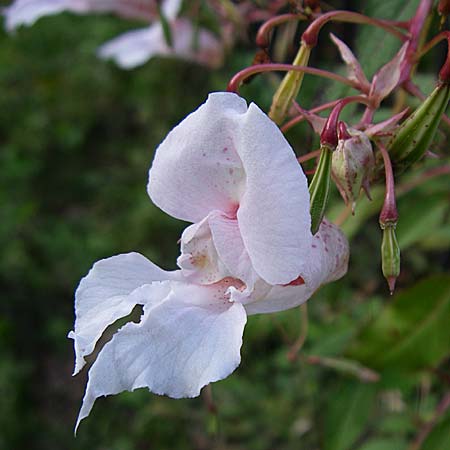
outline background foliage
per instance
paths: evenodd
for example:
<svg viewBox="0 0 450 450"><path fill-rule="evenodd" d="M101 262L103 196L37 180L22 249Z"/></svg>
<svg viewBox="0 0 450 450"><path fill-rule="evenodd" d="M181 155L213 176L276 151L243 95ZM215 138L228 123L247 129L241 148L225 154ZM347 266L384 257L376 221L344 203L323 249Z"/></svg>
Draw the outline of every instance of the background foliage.
<svg viewBox="0 0 450 450"><path fill-rule="evenodd" d="M67 334L73 324L73 291L95 260L136 249L166 269L172 269L178 252L177 239L185 225L168 217L149 202L145 187L154 149L172 127L203 101L209 91L223 90L233 72L251 63L254 47L242 44L228 57L224 68L214 73L196 65L168 59L156 59L130 73L95 58L95 49L104 41L135 24L107 16L82 17L65 14L40 20L34 27L20 29L13 37L0 32L0 420L0 449L205 449L406 450L423 423L431 419L439 399L449 390L450 368L450 258L449 189L448 176L437 178L419 186L415 182L423 168L423 163L406 175L399 189L399 238L402 249L402 273L397 294L391 299L380 272L379 249L381 236L376 216L384 189L374 188L374 202L360 201L355 215L342 226L351 239L352 256L347 277L320 290L309 303L309 332L303 352L294 362L287 358L288 349L300 331L300 314L296 309L279 314L251 317L246 331L241 365L234 375L212 387L218 414L210 413L203 398L178 401L156 396L142 390L98 401L89 419L83 423L75 440L72 430L84 390L86 371L72 380L73 349ZM396 51L396 43L370 28L333 25L333 31L354 47L370 74ZM330 2L335 6L367 11L377 17L409 17L419 1ZM300 99L307 106L317 103L325 91L331 100L341 93L338 88L307 77ZM422 448L426 450L450 450L450 414L442 417ZM272 91L271 79L266 76L243 89L244 96L266 106ZM320 49L314 54L313 65L343 70L324 32ZM436 50L421 67L420 86L428 93L443 56ZM300 126L287 135L299 154L313 149L308 127ZM361 363L381 375L378 383L361 382ZM449 156L445 146L446 128L437 138L434 151ZM329 216L336 218L342 213L343 205L336 192ZM321 364L313 364L312 356L319 357Z"/></svg>

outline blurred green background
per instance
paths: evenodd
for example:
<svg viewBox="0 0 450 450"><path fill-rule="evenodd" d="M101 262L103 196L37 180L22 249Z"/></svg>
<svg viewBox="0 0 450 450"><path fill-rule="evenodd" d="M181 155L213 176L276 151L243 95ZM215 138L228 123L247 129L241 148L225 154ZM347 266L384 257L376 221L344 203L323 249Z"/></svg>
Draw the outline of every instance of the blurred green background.
<svg viewBox="0 0 450 450"><path fill-rule="evenodd" d="M240 43L227 58L224 68L215 72L187 62L159 58L134 71L124 71L95 57L95 50L102 42L137 25L111 16L75 16L66 14L42 19L31 28L22 28L13 35L0 32L0 449L60 450L67 449L196 449L413 450L410 446L422 425L433 418L436 406L450 388L450 275L449 176L438 177L418 187L413 184L424 168L420 163L400 181L398 237L402 248L402 272L395 297L390 297L380 270L379 250L381 235L376 221L384 188L374 188L374 202L360 201L355 217L346 221L343 228L351 239L351 261L347 277L320 290L309 303L309 332L300 358L290 362L286 354L300 331L300 311L292 310L279 314L250 317L245 333L241 365L231 377L212 386L217 413L210 412L204 399L172 400L141 390L99 400L89 418L82 423L77 438L72 435L86 380L86 371L72 379L73 357L72 341L65 338L73 323L73 293L80 279L97 259L136 250L166 269L174 269L180 233L186 225L169 217L151 204L146 192L147 175L155 147L175 124L202 102L210 91L224 90L231 74L251 63L254 52L251 29L248 43ZM354 46L369 75L396 52L399 44L371 28L334 25L328 28ZM386 18L410 17L419 1L367 2L330 2L334 7L347 6ZM308 78L299 100L307 107L343 95L343 89ZM426 450L450 450L450 413L440 418L422 448ZM241 92L266 108L274 91L271 77L257 79ZM325 31L313 60L314 66L343 70ZM438 50L427 57L416 79L424 91L429 93L443 55ZM300 155L314 149L310 130L303 124L286 136ZM445 127L436 140L433 150L447 157L427 165L449 164ZM361 382L361 364L380 374L379 383ZM343 204L335 191L329 216L335 218L342 212ZM388 101L378 116L387 115L392 102ZM321 364L313 364L314 356L321 357Z"/></svg>

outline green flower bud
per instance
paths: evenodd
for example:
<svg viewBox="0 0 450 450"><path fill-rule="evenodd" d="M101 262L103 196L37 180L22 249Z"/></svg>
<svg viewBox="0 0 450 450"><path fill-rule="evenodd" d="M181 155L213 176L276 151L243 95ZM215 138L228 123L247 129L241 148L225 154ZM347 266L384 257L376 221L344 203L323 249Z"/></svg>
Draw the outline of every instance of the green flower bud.
<svg viewBox="0 0 450 450"><path fill-rule="evenodd" d="M403 171L407 167L422 158L429 146L434 136L440 121L450 98L450 84L446 83L440 83L428 97L396 131L393 137L387 146L392 161L397 172Z"/></svg>
<svg viewBox="0 0 450 450"><path fill-rule="evenodd" d="M400 251L395 232L396 223L390 221L383 224L380 221L380 225L383 231L383 235L381 248L382 268L382 272L388 283L391 294L392 294L395 288L396 280L400 273Z"/></svg>
<svg viewBox="0 0 450 450"><path fill-rule="evenodd" d="M313 178L309 186L310 198L311 226L311 230L314 235L317 232L324 216L325 210L328 200L330 188L330 180L332 156L333 149L326 145L321 145L321 152L318 164Z"/></svg>
<svg viewBox="0 0 450 450"><path fill-rule="evenodd" d="M351 204L353 213L355 204L362 186L368 193L369 181L369 176L375 164L371 142L365 133L350 128L346 137L339 139L337 147L332 156L332 175L338 189L346 204Z"/></svg>
<svg viewBox="0 0 450 450"><path fill-rule="evenodd" d="M293 102L297 96L301 86L304 75L304 72L292 71L288 71L274 95L271 107L269 112L269 116L276 124L281 124L286 116ZM293 65L307 66L312 48L302 42L299 50L293 62Z"/></svg>

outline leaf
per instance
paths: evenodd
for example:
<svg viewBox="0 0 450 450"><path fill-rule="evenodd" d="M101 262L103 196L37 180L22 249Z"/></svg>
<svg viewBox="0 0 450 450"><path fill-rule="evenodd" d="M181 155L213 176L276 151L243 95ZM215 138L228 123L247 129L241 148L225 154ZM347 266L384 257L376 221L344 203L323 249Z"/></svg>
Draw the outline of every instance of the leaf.
<svg viewBox="0 0 450 450"><path fill-rule="evenodd" d="M327 407L325 418L324 443L324 450L348 450L352 445L364 431L369 420L375 401L376 387L371 384L363 384L356 382L347 382L338 386L337 390L329 396L330 403Z"/></svg>
<svg viewBox="0 0 450 450"><path fill-rule="evenodd" d="M446 419L434 428L425 441L422 446L420 450L443 450L449 448L450 438L450 416L448 413Z"/></svg>
<svg viewBox="0 0 450 450"><path fill-rule="evenodd" d="M347 356L356 359L375 370L390 369L401 372L415 372L431 368L435 366L450 353L450 329L448 322L450 315L450 275L436 275L420 282L411 288L397 295L392 304L387 305L381 313L379 317L363 329L353 345L349 349Z"/></svg>
<svg viewBox="0 0 450 450"><path fill-rule="evenodd" d="M391 439L383 438L376 438L371 440L360 447L358 447L358 450L402 450L406 449L406 443L401 439L389 438Z"/></svg>
<svg viewBox="0 0 450 450"><path fill-rule="evenodd" d="M397 225L397 233L399 245L402 250L434 234L442 225L444 221L446 213L449 208L448 199L442 196L434 196L428 195L427 197L423 196L418 197L416 202L408 202L407 207L401 208L399 212L399 221Z"/></svg>

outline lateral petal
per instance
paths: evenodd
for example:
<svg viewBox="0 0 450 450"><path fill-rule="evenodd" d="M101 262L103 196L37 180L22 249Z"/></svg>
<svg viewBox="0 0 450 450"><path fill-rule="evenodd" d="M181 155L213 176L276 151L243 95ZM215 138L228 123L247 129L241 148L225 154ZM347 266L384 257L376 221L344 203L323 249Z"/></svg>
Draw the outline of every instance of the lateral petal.
<svg viewBox="0 0 450 450"><path fill-rule="evenodd" d="M105 345L89 372L89 379L77 424L90 413L95 400L99 397L144 387L157 394L169 396L175 398L198 396L202 387L210 383L224 378L234 371L240 362L240 351L246 318L244 307L240 304L229 302L225 285L200 286L183 283L169 282L171 288L168 296L151 308L144 307L144 313L140 323L129 323L119 330L110 342Z"/></svg>
<svg viewBox="0 0 450 450"><path fill-rule="evenodd" d="M96 54L103 59L113 59L121 68L130 69L143 64L155 55L163 53L167 51L167 46L165 42L162 27L160 23L156 23L148 27L135 30L124 33L100 46Z"/></svg>
<svg viewBox="0 0 450 450"><path fill-rule="evenodd" d="M75 355L76 357L74 375L80 371L85 363L84 357L93 352L96 343L106 328L120 318L127 316L139 302L132 294L142 286L157 281L172 279L177 276L175 272L166 272L138 253L128 253L107 258L96 262L86 277L82 279L75 293L75 309L76 317L74 331L69 332L69 337L74 339Z"/></svg>
<svg viewBox="0 0 450 450"><path fill-rule="evenodd" d="M336 280L342 277L347 271L349 255L349 249L347 240L338 227L332 224L327 221L323 221L318 232L315 236L311 245L310 265L307 272L304 276L304 284L294 282L290 285L283 286L279 285L272 287L265 296L245 305L245 309L249 315L261 313L268 313L290 309L303 303L311 297L315 291L325 284Z"/></svg>

